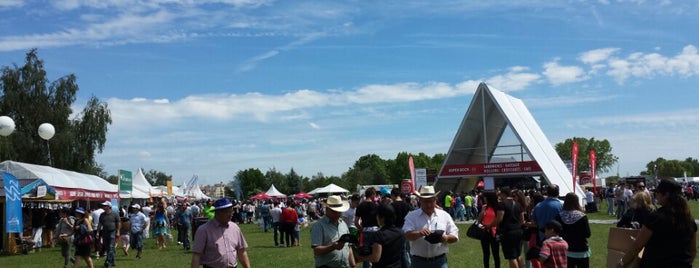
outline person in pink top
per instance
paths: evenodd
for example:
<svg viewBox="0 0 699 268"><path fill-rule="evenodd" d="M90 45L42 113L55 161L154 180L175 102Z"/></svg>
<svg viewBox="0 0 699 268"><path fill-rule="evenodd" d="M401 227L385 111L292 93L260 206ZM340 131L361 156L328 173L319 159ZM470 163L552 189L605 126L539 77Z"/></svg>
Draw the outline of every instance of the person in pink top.
<svg viewBox="0 0 699 268"><path fill-rule="evenodd" d="M485 229L490 235L480 241L483 254L483 267L490 268L489 264L491 252L492 252L494 263L494 267L500 267L499 241L496 240L495 235L497 231L497 226L501 223L497 220L496 213L497 207L499 203L497 195L495 191L484 191L482 194L484 204L478 219L483 225Z"/></svg>
<svg viewBox="0 0 699 268"><path fill-rule="evenodd" d="M238 263L244 268L250 268L250 263L247 251L247 243L238 225L231 221L233 213L233 206L229 199L224 198L217 200L214 204L214 211L215 215L213 219L202 225L197 229L192 250L191 268L198 268L201 264L204 268L221 267L238 267Z"/></svg>

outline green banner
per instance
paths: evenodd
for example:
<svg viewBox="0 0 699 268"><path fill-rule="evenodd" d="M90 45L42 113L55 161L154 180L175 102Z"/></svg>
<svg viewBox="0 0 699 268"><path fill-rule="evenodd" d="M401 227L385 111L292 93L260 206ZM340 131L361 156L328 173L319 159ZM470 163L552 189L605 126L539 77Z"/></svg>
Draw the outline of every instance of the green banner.
<svg viewBox="0 0 699 268"><path fill-rule="evenodd" d="M132 191L132 171L120 170L118 171L119 181L119 191Z"/></svg>

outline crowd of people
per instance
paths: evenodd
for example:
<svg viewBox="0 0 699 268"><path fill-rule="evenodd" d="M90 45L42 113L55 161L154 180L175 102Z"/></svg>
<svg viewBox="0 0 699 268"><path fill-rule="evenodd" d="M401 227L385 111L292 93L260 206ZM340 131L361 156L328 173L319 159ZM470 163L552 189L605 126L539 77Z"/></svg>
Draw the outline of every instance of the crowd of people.
<svg viewBox="0 0 699 268"><path fill-rule="evenodd" d="M501 254L509 267L589 267L592 251L588 243L591 233L587 213L598 211L601 202L588 197L594 193L587 189L582 201L575 193L566 193L562 199L557 185L549 185L541 189L526 191L508 187L457 194L451 192L441 193L426 185L412 195L405 195L396 187L388 196L372 188L347 196L332 195L318 200L284 200L240 201L227 199L199 202L159 202L142 206L136 203L118 209L106 200L95 209L75 208L43 209L31 216L31 226L39 239L44 230L54 239L36 241L37 250L44 246L60 245L65 267L82 263L93 268L94 261L104 257L104 267L114 266L117 253L127 257L134 250L136 260L143 257L143 239L151 235L155 238L157 249L164 249L172 238L173 230L177 230L177 244L192 252L191 267L250 267L247 251L247 243L237 224L257 224L265 232L271 232L275 247L301 246L300 230L311 223L310 240L316 267L447 267L448 245L459 241L457 220L476 220L486 234L480 241L483 267L500 267ZM687 188L673 180L661 180L657 187L648 190L643 183L611 187L600 196L614 195L608 206L618 218L617 227L640 229L633 246L618 263L617 267L627 267L642 248L641 267L691 267L696 254L696 226L689 210ZM54 227L43 229L39 221L50 222ZM190 242L190 232L195 232L194 241Z"/></svg>

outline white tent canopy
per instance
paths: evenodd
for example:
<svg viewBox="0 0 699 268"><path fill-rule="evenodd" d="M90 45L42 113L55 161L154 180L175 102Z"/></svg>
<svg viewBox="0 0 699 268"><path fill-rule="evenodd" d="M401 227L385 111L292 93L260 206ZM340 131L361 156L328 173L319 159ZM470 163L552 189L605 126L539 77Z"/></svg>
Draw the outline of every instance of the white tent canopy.
<svg viewBox="0 0 699 268"><path fill-rule="evenodd" d="M192 188L188 194L188 196L197 200L201 200L210 199L212 198L208 196L202 192L199 186L200 185L195 184Z"/></svg>
<svg viewBox="0 0 699 268"><path fill-rule="evenodd" d="M132 191L120 191L120 197L122 198L143 199L147 199L151 197L151 189L152 187L150 183L146 180L145 176L140 168L138 170L132 179Z"/></svg>
<svg viewBox="0 0 699 268"><path fill-rule="evenodd" d="M326 186L319 189L316 189L310 192L309 193L309 194L326 193L344 193L351 192L335 184L330 184Z"/></svg>
<svg viewBox="0 0 699 268"><path fill-rule="evenodd" d="M274 185L270 185L272 186L264 193L267 195L271 197L278 198L286 198L287 196L279 191L278 191Z"/></svg>
<svg viewBox="0 0 699 268"><path fill-rule="evenodd" d="M89 199L94 200L108 200L117 197L117 185L113 184L98 176L86 174L39 165L12 161L5 161L0 164L0 170L6 171L12 174L19 179L41 179L56 190L59 200Z"/></svg>

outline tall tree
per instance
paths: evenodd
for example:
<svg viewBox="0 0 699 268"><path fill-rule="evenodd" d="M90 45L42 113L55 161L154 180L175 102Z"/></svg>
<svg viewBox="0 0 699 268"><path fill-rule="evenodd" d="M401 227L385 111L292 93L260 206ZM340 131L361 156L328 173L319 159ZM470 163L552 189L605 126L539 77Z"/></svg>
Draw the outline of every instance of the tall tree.
<svg viewBox="0 0 699 268"><path fill-rule="evenodd" d="M172 175L168 175L163 172L151 169L147 173L143 173L147 181L152 185L159 185L166 186L168 181L172 180Z"/></svg>
<svg viewBox="0 0 699 268"><path fill-rule="evenodd" d="M264 188L265 178L263 173L259 169L255 168L251 168L244 170L238 171L235 179L239 181L242 194L241 198L244 199L249 197L261 191L266 190Z"/></svg>
<svg viewBox="0 0 699 268"><path fill-rule="evenodd" d="M301 190L300 185L301 187L301 176L295 172L296 171L292 168L286 176L287 185L285 194L290 195L297 193Z"/></svg>
<svg viewBox="0 0 699 268"><path fill-rule="evenodd" d="M612 147L607 139L597 141L594 137L589 139L577 137L567 139L563 142L557 143L554 148L563 161L571 161L573 141L578 141L578 170L582 171L589 170L590 164L589 152L595 149L596 161L596 169L598 173L605 172L609 172L611 167L618 162L618 157L612 154Z"/></svg>
<svg viewBox="0 0 699 268"><path fill-rule="evenodd" d="M59 168L98 175L103 175L102 167L94 161L95 153L101 153L105 145L108 126L112 122L110 112L106 104L93 96L88 102L86 107L73 119L69 118L73 111L71 107L76 98L76 94L79 89L76 77L72 73L49 83L43 63L38 57L36 48L26 54L24 66L3 67L0 79L0 114L8 116L15 121L16 132L6 138L2 138L3 144L0 153L0 160L13 160L23 162L53 166ZM55 136L47 142L37 135L38 126L43 123L51 123L56 131Z"/></svg>

